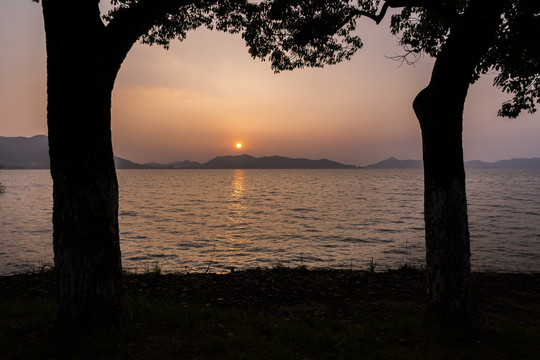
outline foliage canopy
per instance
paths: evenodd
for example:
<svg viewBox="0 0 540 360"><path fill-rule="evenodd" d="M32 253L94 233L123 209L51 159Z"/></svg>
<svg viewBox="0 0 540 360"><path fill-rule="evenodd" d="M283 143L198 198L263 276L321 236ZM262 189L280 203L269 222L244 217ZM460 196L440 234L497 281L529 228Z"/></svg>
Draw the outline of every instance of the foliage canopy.
<svg viewBox="0 0 540 360"><path fill-rule="evenodd" d="M257 5L257 11L248 12L249 25L244 34L252 56L269 60L274 71L290 70L306 66L319 67L349 59L363 44L356 31L356 21L364 16L379 23L390 8L401 8L392 12L390 29L399 39L405 50L404 61L413 62L421 53L437 58L452 30L464 20L463 14L473 2L486 7L490 7L490 1L483 0L292 0L266 0ZM493 84L506 92L512 94L513 98L502 105L499 115L515 118L523 111L534 113L540 100L540 48L537 37L540 32L540 0L506 0L504 10L500 15L500 23L491 45L478 64L471 79L472 84L483 74L493 72L497 74Z"/></svg>
<svg viewBox="0 0 540 360"><path fill-rule="evenodd" d="M171 40L177 39L181 41L185 39L188 31L193 30L201 26L205 26L210 29L215 29L232 33L238 33L246 23L245 13L250 7L246 0L227 0L223 1L211 0L191 1L169 0L110 0L113 7L103 18L110 22L119 16L130 13L133 9L138 7L152 9L159 9L160 16L153 20L149 30L142 35L140 39L143 44L156 44L168 48Z"/></svg>

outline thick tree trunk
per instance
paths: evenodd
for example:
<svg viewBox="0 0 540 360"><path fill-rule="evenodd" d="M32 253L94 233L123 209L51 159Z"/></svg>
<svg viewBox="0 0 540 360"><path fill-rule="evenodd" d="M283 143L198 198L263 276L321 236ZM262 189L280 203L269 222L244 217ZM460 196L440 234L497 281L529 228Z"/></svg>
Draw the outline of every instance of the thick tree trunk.
<svg viewBox="0 0 540 360"><path fill-rule="evenodd" d="M414 109L420 123L422 132L425 188L424 198L427 286L429 310L442 321L465 325L469 324L470 249L462 142L462 133L463 111L469 85L473 81L475 69L490 45L499 22L501 8L504 1L473 0L466 12L454 26L436 61L429 86L420 92L414 102Z"/></svg>
<svg viewBox="0 0 540 360"><path fill-rule="evenodd" d="M53 183L53 235L55 268L58 276L59 321L66 326L83 328L108 326L118 324L123 314L123 290L118 221L118 188L114 164L111 137L111 94L118 66L112 68L104 47L104 26L100 19L97 0L78 1L56 0L43 0L47 47L49 148Z"/></svg>
<svg viewBox="0 0 540 360"><path fill-rule="evenodd" d="M445 320L468 323L469 311L470 250L462 143L461 114L465 97L438 91L432 87L428 87L420 93L415 102L415 109L422 128L424 171L424 205L425 223L427 289L430 309Z"/></svg>
<svg viewBox="0 0 540 360"><path fill-rule="evenodd" d="M97 328L119 324L123 318L124 296L118 226L118 187L114 165L111 137L111 96L116 76L124 59L135 42L169 12L175 11L182 6L190 6L190 2L174 1L138 1L116 14L106 28L101 19L98 0L42 0L46 35L48 86L48 111L49 147L53 185L53 238L56 270L58 275L59 320L67 327Z"/></svg>

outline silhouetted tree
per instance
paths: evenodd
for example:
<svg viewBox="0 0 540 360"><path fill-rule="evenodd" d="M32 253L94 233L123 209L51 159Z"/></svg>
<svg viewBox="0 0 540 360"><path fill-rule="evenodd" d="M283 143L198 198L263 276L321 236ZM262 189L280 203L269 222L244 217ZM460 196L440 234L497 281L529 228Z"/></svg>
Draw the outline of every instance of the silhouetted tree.
<svg viewBox="0 0 540 360"><path fill-rule="evenodd" d="M48 104L47 111L50 163L53 182L53 236L55 269L58 275L59 319L63 324L77 326L97 326L118 324L122 320L124 300L118 224L118 186L114 165L111 138L111 95L116 77L123 61L134 43L141 38L144 43L167 46L173 38L184 39L188 31L204 25L232 32L239 30L242 20L240 10L245 0L111 0L113 8L104 19L100 13L99 0L42 0L46 36Z"/></svg>
<svg viewBox="0 0 540 360"><path fill-rule="evenodd" d="M424 199L427 279L427 289L430 310L444 319L467 324L469 317L470 249L462 143L462 121L464 105L469 86L489 70L497 73L494 85L513 95L513 99L503 104L498 115L515 117L523 110L534 112L539 98L540 80L539 47L537 38L540 33L540 0L320 0L267 0L260 4L258 13L252 14L250 27L245 36L253 56L269 60L275 72L307 66L321 66L349 59L363 44L354 32L357 19L365 17L380 23L390 8L401 8L392 15L391 32L397 35L405 51L402 60L412 62L421 52L436 58L430 82L417 96L413 104L422 131L425 189Z"/></svg>

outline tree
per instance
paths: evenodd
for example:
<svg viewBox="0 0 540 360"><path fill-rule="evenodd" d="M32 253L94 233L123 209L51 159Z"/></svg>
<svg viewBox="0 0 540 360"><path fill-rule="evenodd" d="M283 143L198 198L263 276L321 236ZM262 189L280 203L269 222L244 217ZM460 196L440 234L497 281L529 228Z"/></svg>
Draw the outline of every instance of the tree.
<svg viewBox="0 0 540 360"><path fill-rule="evenodd" d="M436 58L430 82L415 98L413 105L422 132L424 171L424 202L427 287L429 310L442 320L468 324L469 320L470 249L462 143L463 109L469 86L483 74L494 70L497 74L494 85L513 95L512 99L502 105L499 116L515 117L522 111L534 112L540 97L540 77L539 48L536 37L540 32L540 2L533 0L337 0L267 0L259 4L258 12L251 14L249 28L244 35L253 56L269 60L274 71L290 70L306 66L320 67L348 59L363 45L360 38L354 33L357 19L364 17L380 23L390 9L401 8L400 12L394 10L391 21L391 32L398 36L405 52L401 60L413 63L421 52Z"/></svg>
<svg viewBox="0 0 540 360"><path fill-rule="evenodd" d="M48 104L47 111L51 173L53 181L53 232L54 260L58 283L59 321L69 327L93 327L119 324L123 319L124 301L118 222L118 185L114 166L111 136L111 96L116 76L124 59L135 42L140 39L145 43L167 46L172 38L184 39L188 31L204 25L231 32L238 31L243 20L240 9L246 4L243 0L111 0L113 8L104 19L100 16L99 0L42 0L46 35Z"/></svg>

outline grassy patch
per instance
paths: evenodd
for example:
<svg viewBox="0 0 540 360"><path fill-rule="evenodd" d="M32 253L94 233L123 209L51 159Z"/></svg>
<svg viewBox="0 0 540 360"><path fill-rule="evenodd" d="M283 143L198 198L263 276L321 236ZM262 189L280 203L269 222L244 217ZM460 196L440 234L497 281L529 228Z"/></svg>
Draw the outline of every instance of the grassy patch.
<svg viewBox="0 0 540 360"><path fill-rule="evenodd" d="M0 358L7 359L328 359L537 359L540 349L538 277L511 275L484 275L478 278L474 323L470 331L438 326L425 316L422 297L423 276L410 269L385 273L341 271L311 271L304 269L278 269L269 271L248 271L225 275L205 274L163 275L154 271L126 278L129 321L123 329L86 336L71 334L60 336L55 327L56 307L53 294L45 289L51 285L48 277L41 274L0 279L4 291L0 295Z"/></svg>
<svg viewBox="0 0 540 360"><path fill-rule="evenodd" d="M49 336L56 317L56 303L51 300L39 299L23 300L6 300L0 301L0 353L0 357L7 359L40 359L42 351L53 350L43 340Z"/></svg>

